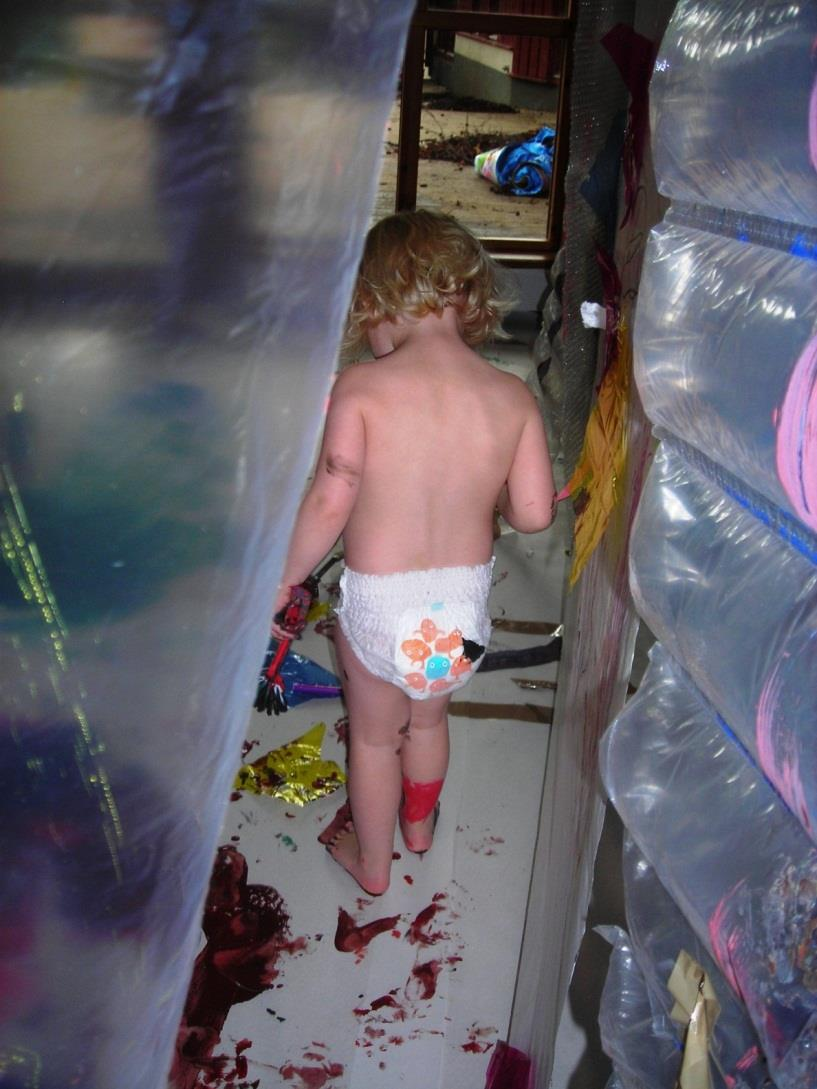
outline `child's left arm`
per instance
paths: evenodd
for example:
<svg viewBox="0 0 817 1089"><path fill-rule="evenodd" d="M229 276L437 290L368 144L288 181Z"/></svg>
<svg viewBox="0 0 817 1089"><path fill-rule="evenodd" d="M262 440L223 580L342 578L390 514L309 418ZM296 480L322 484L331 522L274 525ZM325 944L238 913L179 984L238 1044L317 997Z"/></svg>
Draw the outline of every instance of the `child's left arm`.
<svg viewBox="0 0 817 1089"><path fill-rule="evenodd" d="M356 378L352 370L341 373L334 385L325 424L324 434L314 479L300 506L291 538L286 562L274 603L273 616L289 602L290 587L304 581L341 535L357 499L365 456L365 429L359 397L355 394Z"/></svg>

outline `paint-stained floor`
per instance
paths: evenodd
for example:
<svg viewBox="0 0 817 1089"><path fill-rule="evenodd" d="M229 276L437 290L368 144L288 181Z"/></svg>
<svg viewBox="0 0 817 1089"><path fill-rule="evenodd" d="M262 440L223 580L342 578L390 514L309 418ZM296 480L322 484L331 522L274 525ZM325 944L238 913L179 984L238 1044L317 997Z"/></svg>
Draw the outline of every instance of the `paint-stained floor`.
<svg viewBox="0 0 817 1089"><path fill-rule="evenodd" d="M233 795L222 834L220 900L205 918L207 971L229 966L229 988L199 979L201 1006L221 1003L220 1011L210 1011L209 1037L193 1036L187 1049L194 1062L176 1071L176 1085L271 1089L381 1089L405 1085L411 1089L482 1089L494 1042L507 1037L549 735L553 687L522 688L515 679L555 683L557 663L480 674L457 697L451 721L452 755L433 847L423 858L407 852L397 831L391 888L380 898L367 897L316 840L346 796L343 790L300 807L246 790ZM497 621L490 650L520 649L551 642L549 624L559 623L565 558L564 518L547 532L525 537L506 532L497 542L491 612ZM302 735L319 721L327 724L321 756L344 765L344 711L339 699L308 700L277 717L253 712L249 715L245 758L250 761ZM333 670L331 623L312 621L296 651ZM325 587L338 579L338 567L324 577ZM533 630L513 630L519 621L533 622Z"/></svg>

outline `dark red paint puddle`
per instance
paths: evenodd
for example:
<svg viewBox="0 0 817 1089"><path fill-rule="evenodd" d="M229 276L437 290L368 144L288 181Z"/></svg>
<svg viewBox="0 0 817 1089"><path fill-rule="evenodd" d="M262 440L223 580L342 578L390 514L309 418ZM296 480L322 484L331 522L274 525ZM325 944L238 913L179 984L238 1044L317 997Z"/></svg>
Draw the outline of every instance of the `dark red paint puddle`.
<svg viewBox="0 0 817 1089"><path fill-rule="evenodd" d="M338 923L335 938L335 947L338 951L359 954L363 953L372 939L383 932L391 930L400 919L399 915L382 918L366 924L360 925L356 924L354 920L343 908L339 907Z"/></svg>
<svg viewBox="0 0 817 1089"><path fill-rule="evenodd" d="M236 1057L214 1055L227 1016L233 1005L250 1000L271 987L280 973L276 963L281 954L302 951L307 944L304 938L290 939L289 919L284 902L276 890L268 886L247 884L248 867L244 857L235 847L223 846L218 849L202 922L206 945L197 957L178 1035L170 1082L174 1089L195 1089L201 1072L209 1079L219 1078L236 1086L236 1079L246 1077L247 1061L243 1054L251 1045L251 1040L242 1040L236 1047Z"/></svg>
<svg viewBox="0 0 817 1089"><path fill-rule="evenodd" d="M468 1039L466 1043L460 1045L462 1050L467 1053L478 1054L483 1054L489 1051L494 1045L495 1041L485 1038L497 1035L497 1029L494 1027L484 1026L480 1027L475 1022L468 1031Z"/></svg>
<svg viewBox="0 0 817 1089"><path fill-rule="evenodd" d="M341 1077L344 1072L343 1064L331 1062L323 1062L321 1066L296 1066L290 1062L280 1068L280 1074L286 1080L290 1081L297 1077L301 1079L304 1089L323 1089L329 1081Z"/></svg>
<svg viewBox="0 0 817 1089"><path fill-rule="evenodd" d="M438 913L444 908L440 902L433 902L419 912L409 927L406 934L408 941L412 944L432 945L445 936L440 930L434 933L427 932L424 928L428 927Z"/></svg>
<svg viewBox="0 0 817 1089"><path fill-rule="evenodd" d="M441 970L441 965L439 961L435 960L422 964L416 965L412 970L411 977L416 981L420 988L420 1000L428 1000L433 998L436 992L437 980Z"/></svg>

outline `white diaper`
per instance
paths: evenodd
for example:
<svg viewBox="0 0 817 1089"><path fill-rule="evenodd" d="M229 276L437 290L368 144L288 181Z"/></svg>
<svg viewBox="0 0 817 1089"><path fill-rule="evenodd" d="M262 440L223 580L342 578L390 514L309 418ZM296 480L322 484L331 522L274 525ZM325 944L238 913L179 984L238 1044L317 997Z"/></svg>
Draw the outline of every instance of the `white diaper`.
<svg viewBox="0 0 817 1089"><path fill-rule="evenodd" d="M490 640L491 626L488 605L494 559L485 564L378 575L362 574L346 568L340 580L341 598L336 612L343 632L358 659L370 672L402 689L413 699L424 699L453 691L465 685L476 670Z"/></svg>

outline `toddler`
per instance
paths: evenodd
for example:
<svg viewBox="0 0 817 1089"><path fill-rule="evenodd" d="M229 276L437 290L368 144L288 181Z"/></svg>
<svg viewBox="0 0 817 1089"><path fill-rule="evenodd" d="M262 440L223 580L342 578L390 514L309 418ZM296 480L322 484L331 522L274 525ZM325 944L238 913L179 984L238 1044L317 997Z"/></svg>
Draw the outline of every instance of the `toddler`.
<svg viewBox="0 0 817 1089"><path fill-rule="evenodd" d="M333 386L315 478L300 506L274 611L286 605L292 585L302 582L342 535L345 557L335 645L349 719L349 821L338 820L327 849L368 894L379 895L388 887L396 821L408 850L422 854L431 846L449 754L447 707L451 694L473 675L490 640L488 597L491 584L494 510L519 532L536 532L550 525L555 512L555 492L544 429L535 399L521 380L498 370L472 349L493 335L509 305L498 288L497 268L476 239L452 217L421 210L395 214L374 225L367 237L350 313L346 342L360 347L366 340L375 359L344 369Z"/></svg>

